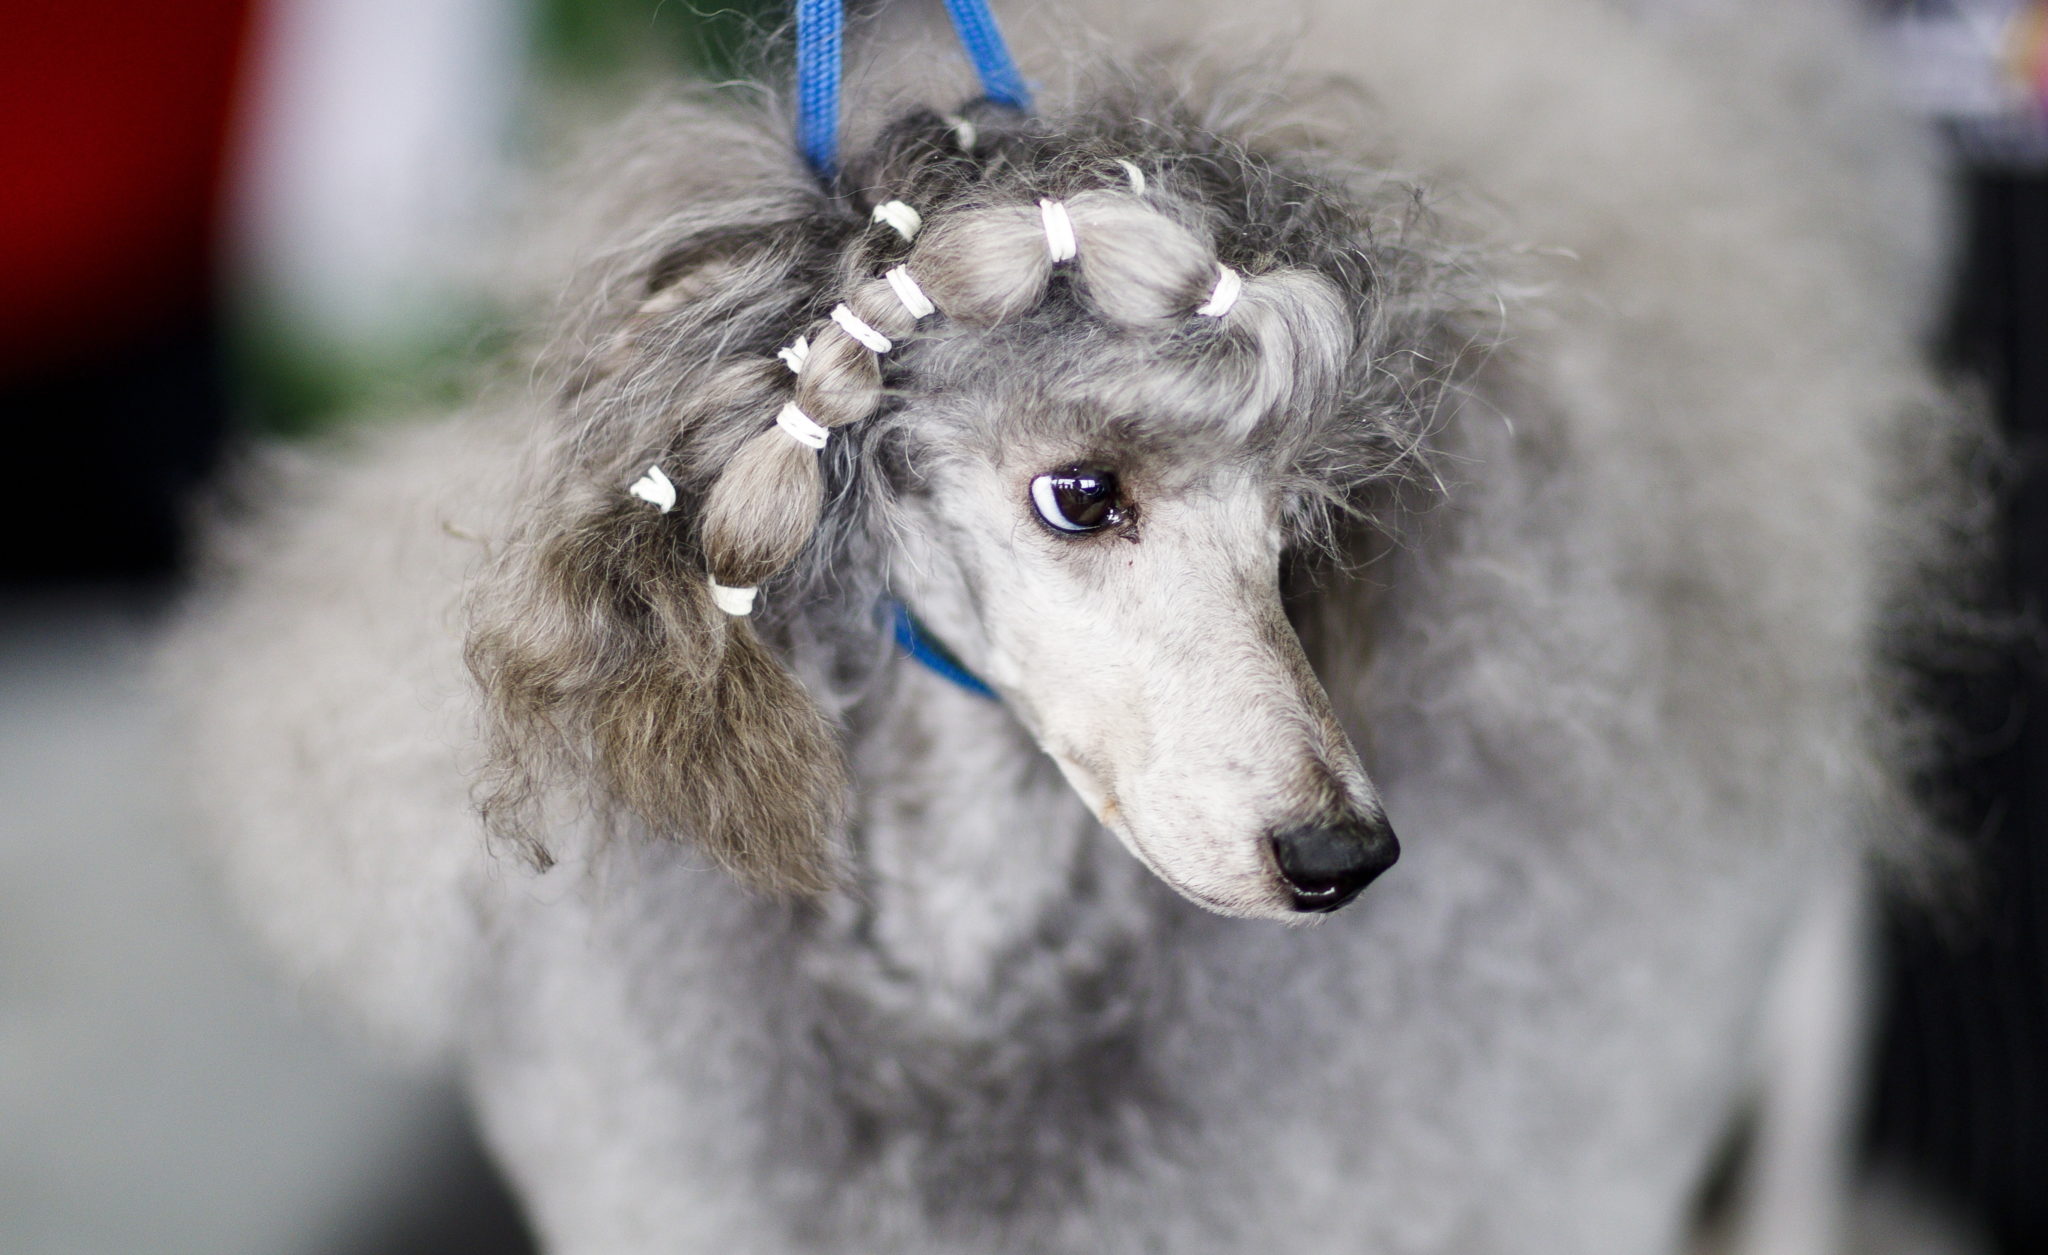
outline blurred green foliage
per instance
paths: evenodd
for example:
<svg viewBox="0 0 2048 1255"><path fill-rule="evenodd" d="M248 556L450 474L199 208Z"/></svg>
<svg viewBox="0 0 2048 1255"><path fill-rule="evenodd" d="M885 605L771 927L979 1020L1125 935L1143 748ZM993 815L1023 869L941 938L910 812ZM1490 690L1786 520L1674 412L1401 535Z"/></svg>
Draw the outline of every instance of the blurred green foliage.
<svg viewBox="0 0 2048 1255"><path fill-rule="evenodd" d="M255 312L245 311L236 319L229 350L232 373L237 380L248 426L268 435L297 438L384 416L449 410L463 403L479 379L479 367L512 346L516 333L504 312L473 301L452 302L446 316L401 345L373 353L345 352L310 340Z"/></svg>
<svg viewBox="0 0 2048 1255"><path fill-rule="evenodd" d="M567 79L594 79L626 69L644 68L658 62L719 79L745 73L757 63L763 51L764 35L778 28L790 10L789 0L534 0L533 49L544 74Z"/></svg>

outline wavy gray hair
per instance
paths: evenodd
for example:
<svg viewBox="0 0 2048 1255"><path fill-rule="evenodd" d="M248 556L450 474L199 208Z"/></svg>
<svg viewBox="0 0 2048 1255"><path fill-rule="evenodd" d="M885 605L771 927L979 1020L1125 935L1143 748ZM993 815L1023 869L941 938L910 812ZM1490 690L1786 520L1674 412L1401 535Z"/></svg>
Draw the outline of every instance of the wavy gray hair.
<svg viewBox="0 0 2048 1255"><path fill-rule="evenodd" d="M773 889L817 892L835 881L832 835L843 817L845 778L831 720L818 704L856 691L879 657L891 503L918 478L920 406L986 369L1042 371L1102 414L1170 440L1205 435L1261 448L1291 488L1290 534L1304 550L1329 543L1336 521L1377 510L1415 470L1441 396L1476 343L1474 312L1492 305L1413 188L1303 147L1260 142L1256 114L1226 115L1210 91L1200 112L1172 92L1124 84L1032 118L984 105L951 117L919 109L884 127L830 188L819 188L790 160L785 184L718 202L671 206L658 227L635 221L585 282L550 351L559 431L516 533L474 595L468 661L485 695L489 766L479 802L492 829L548 862L541 815L563 793L653 834L693 840L742 878ZM767 133L776 120L693 106L667 123ZM758 614L736 618L750 588L764 591ZM807 688L785 662L807 656ZM657 469L655 492L628 492Z"/></svg>

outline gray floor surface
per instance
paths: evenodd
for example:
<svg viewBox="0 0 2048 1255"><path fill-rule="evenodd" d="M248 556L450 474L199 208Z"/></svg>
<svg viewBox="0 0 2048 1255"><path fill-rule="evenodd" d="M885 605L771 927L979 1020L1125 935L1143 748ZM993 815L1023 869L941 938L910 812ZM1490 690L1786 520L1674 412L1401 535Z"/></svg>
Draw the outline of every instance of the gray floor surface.
<svg viewBox="0 0 2048 1255"><path fill-rule="evenodd" d="M143 680L151 617L137 597L75 594L0 605L0 1251L12 1255L320 1255L375 1248L374 1232L444 1175L451 1147L463 1138L459 1106L445 1085L388 1074L315 1022L253 957L194 851L167 763L165 718Z"/></svg>

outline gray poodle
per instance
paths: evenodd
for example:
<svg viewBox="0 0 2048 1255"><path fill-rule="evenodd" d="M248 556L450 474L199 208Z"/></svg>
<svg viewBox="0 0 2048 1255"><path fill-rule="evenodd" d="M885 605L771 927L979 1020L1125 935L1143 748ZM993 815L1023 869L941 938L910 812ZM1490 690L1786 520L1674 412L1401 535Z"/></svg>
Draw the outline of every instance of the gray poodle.
<svg viewBox="0 0 2048 1255"><path fill-rule="evenodd" d="M1694 1195L1742 1109L1762 1104L1742 1232L1775 1255L1821 1255L1835 1240L1857 877L1873 853L1910 854L1923 828L1897 794L1922 724L1881 644L1943 533L1946 447L1959 429L1918 348L1936 275L1934 182L1914 135L1885 111L1846 12L1829 3L1651 5L1599 0L1354 0L1288 18L1144 0L1090 18L1088 69L1067 69L1080 22L1031 7L1010 15L1045 99L1031 116L976 103L917 4L895 5L865 46L843 173L827 188L803 168L776 107L729 93L660 100L592 142L523 290L547 294L540 340L458 417L376 427L348 449L276 462L260 517L220 536L218 574L172 646L200 785L229 875L274 949L386 1039L458 1069L549 1250L572 1253L1308 1252L1643 1255L1684 1249ZM1239 70L1248 49L1285 49L1288 68Z"/></svg>

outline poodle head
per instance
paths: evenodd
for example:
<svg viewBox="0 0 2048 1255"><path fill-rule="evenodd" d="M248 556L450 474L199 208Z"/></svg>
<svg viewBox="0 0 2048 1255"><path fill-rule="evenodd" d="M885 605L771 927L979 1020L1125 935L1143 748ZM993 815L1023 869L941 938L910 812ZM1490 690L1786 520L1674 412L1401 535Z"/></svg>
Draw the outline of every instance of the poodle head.
<svg viewBox="0 0 2048 1255"><path fill-rule="evenodd" d="M918 111L887 127L828 190L793 179L785 193L686 208L612 270L560 389L565 419L518 541L506 547L475 606L470 659L488 697L494 760L485 813L541 854L543 813L565 779L586 783L589 801L652 831L694 840L752 882L797 891L829 887L845 789L834 715L887 658L879 609L897 601L996 691L1109 830L1164 880L1193 901L1227 914L1300 920L1345 904L1397 851L1377 796L1282 606L1282 569L1336 549L1347 521L1370 520L1410 478L1452 363L1471 342L1445 257L1418 246L1427 220L1406 190L1278 157L1169 101L1098 100L1074 111L1024 119L989 106L960 118Z"/></svg>

